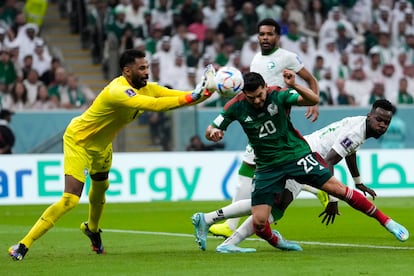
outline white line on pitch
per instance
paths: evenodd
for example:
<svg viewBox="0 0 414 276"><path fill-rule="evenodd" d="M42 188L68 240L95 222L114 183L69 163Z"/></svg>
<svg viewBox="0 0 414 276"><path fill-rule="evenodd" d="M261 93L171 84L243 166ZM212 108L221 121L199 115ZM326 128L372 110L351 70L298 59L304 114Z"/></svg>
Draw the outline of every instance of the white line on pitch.
<svg viewBox="0 0 414 276"><path fill-rule="evenodd" d="M350 247L367 248L382 249L405 250L414 250L414 247L387 246L372 245L360 244L353 244L335 243L323 242L301 241L295 241L301 244L315 245L319 245L337 247ZM159 232L144 231L128 230L108 229L104 229L105 232L123 233L134 234L157 235L166 236L189 237L194 237L194 235L190 234L177 233ZM247 240L263 241L262 239L258 238L248 238ZM220 237L208 236L208 238L217 239L223 239Z"/></svg>

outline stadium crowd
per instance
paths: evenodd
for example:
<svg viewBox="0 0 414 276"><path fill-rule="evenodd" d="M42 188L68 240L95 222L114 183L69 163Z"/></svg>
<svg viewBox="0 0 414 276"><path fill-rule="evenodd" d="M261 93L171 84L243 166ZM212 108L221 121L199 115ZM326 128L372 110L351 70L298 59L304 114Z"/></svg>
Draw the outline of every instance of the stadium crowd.
<svg viewBox="0 0 414 276"><path fill-rule="evenodd" d="M282 28L281 39L281 47L297 52L312 73L318 78L321 94L321 105L349 105L368 106L380 98L386 98L395 104L413 104L414 84L414 34L413 1L357 0L353 1L295 0L234 1L216 0L140 0L100 1L90 0L85 7L85 23L81 30L90 39L86 44L91 46L92 62L102 63L105 76L109 79L120 73L111 60L126 48L138 48L146 51L152 63L152 80L179 89L191 89L200 75L204 64L214 63L218 66L235 66L243 72L247 72L253 55L259 50L255 25L262 19L268 17L276 19ZM222 105L220 99L210 105Z"/></svg>
<svg viewBox="0 0 414 276"><path fill-rule="evenodd" d="M27 1L8 0L1 2L0 7L0 108L16 112L24 110L48 110L60 108L68 109L77 108L85 108L95 99L95 93L86 86L79 84L78 77L73 73L67 71L61 60L49 51L49 46L41 35L43 20L47 6L47 1ZM30 8L32 2L39 7L39 3L43 3L41 14L34 14L40 10Z"/></svg>
<svg viewBox="0 0 414 276"><path fill-rule="evenodd" d="M321 105L349 105L368 106L380 98L386 98L395 104L413 104L414 86L414 30L413 1L368 0L340 1L269 0L261 1L191 0L126 0L88 1L80 0L64 1L56 0L60 3L61 17L69 16L72 31L81 33L83 46L91 49L91 63L101 63L105 78L110 79L121 73L115 61L123 50L133 48L145 50L151 63L151 80L176 89L187 90L193 89L206 64L211 63L221 66L233 66L247 73L252 56L259 50L256 31L257 22L265 17L275 18L282 28L280 46L298 53L310 71L318 78L321 94ZM15 111L26 109L85 108L94 100L95 93L79 83L76 74L66 71L59 58L52 56L45 41L41 36L41 22L33 20L25 9L24 1L8 0L0 8L0 94L2 107ZM221 106L225 101L214 96L205 106Z"/></svg>

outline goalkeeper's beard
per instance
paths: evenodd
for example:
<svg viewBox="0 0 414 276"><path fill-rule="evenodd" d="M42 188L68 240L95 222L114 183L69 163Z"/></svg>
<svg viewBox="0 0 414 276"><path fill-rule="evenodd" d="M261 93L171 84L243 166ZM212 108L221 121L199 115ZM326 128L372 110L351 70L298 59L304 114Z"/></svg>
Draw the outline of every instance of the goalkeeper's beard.
<svg viewBox="0 0 414 276"><path fill-rule="evenodd" d="M144 78L141 78L137 76L132 76L131 78L131 82L134 88L139 89L146 86L147 85L147 81L148 77Z"/></svg>

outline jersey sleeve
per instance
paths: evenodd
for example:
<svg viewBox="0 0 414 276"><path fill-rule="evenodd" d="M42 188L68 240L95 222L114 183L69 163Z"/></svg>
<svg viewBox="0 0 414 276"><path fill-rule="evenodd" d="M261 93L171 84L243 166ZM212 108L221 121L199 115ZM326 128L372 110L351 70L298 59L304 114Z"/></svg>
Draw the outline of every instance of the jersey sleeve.
<svg viewBox="0 0 414 276"><path fill-rule="evenodd" d="M171 90L162 86L156 84L152 84L145 87L138 90L138 91L128 86L120 86L112 88L111 94L114 102L116 102L121 106L126 106L128 107L146 111L165 111L186 105L185 96L191 92L184 92L176 90Z"/></svg>

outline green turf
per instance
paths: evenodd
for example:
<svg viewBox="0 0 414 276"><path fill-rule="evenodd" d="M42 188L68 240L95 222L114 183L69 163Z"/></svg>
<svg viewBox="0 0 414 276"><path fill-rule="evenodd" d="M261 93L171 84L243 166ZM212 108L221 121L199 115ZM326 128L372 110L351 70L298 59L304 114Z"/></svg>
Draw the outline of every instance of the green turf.
<svg viewBox="0 0 414 276"><path fill-rule="evenodd" d="M101 226L104 231L102 235L107 252L105 255L98 255L91 251L87 238L82 235L78 227L87 216L87 205L80 205L62 218L52 230L34 244L24 260L20 262L12 261L7 255L7 250L10 245L16 243L28 230L46 206L0 206L0 248L3 252L0 263L1 275L178 275L369 275L414 275L414 237L404 243L399 242L373 219L367 217L340 203L341 215L334 224L327 227L320 222L318 215L322 209L317 200L313 199L298 200L288 209L284 218L275 226L286 238L297 241L303 246L304 252L282 252L257 239L245 240L240 246L257 248L257 252L250 254L215 254L215 248L223 239L212 237L208 239L207 252L199 250L192 235L193 229L190 220L191 215L197 211L210 211L229 202L161 202L126 204L107 204ZM378 207L414 233L414 198L381 198L374 201Z"/></svg>

